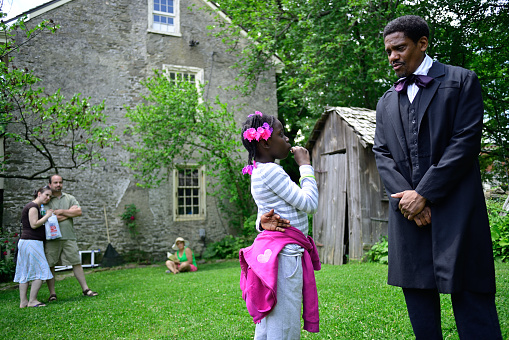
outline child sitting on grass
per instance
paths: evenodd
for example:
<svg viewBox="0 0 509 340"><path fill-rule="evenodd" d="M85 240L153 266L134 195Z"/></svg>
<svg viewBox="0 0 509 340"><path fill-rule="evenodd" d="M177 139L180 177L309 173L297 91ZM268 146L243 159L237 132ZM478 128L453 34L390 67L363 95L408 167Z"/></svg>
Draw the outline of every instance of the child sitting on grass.
<svg viewBox="0 0 509 340"><path fill-rule="evenodd" d="M317 250L312 238L308 236L308 214L316 212L318 200L318 191L308 151L304 148L291 146L280 121L274 117L257 112L247 118L242 129L242 141L249 154L248 166L243 169L243 173L251 175L251 191L258 208L257 228L259 228L261 216L266 213L275 214L292 222L292 226L287 228L283 232L266 230L259 234L251 246L240 250L241 274L240 284L248 311L256 324L254 339L300 339L300 313L303 306L304 329L311 332L319 332L318 301L314 271L321 269ZM285 159L291 150L299 167L301 188L293 182L285 171L275 163L275 159Z"/></svg>

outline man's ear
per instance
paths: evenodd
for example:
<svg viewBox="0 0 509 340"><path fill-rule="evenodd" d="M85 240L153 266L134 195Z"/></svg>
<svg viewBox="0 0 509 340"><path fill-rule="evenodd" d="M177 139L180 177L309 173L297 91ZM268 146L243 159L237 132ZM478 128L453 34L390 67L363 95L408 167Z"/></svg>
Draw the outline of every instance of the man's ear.
<svg viewBox="0 0 509 340"><path fill-rule="evenodd" d="M417 44L418 44L419 48L422 52L425 52L428 46L428 38L425 36L424 36L420 38Z"/></svg>

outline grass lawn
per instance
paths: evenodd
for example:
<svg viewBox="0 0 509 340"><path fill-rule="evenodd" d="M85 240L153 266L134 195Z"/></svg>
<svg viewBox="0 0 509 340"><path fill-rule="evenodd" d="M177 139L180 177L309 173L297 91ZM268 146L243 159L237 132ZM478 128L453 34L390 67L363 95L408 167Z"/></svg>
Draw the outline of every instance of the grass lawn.
<svg viewBox="0 0 509 340"><path fill-rule="evenodd" d="M101 295L93 298L83 297L78 282L71 276L57 282L58 301L44 308L19 308L19 293L17 289L0 290L0 303L3 313L0 323L0 339L250 339L254 333L254 325L242 300L239 285L240 268L237 261L201 265L198 272L174 275L166 274L163 265L129 269L87 272L87 284ZM401 290L386 284L387 265L362 263L339 266L324 265L321 271L316 272L320 309L320 333L314 334L302 331L302 339L414 339ZM504 339L509 339L509 264L497 264L497 306ZM458 339L449 297L442 296L442 322L444 339ZM39 293L40 301L47 301L49 294L45 283Z"/></svg>

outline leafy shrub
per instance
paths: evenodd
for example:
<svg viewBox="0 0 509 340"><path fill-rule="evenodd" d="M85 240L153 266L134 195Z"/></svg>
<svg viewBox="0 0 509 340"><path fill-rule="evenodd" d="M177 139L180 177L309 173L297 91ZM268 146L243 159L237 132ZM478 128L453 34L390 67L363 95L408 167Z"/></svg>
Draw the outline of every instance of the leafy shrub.
<svg viewBox="0 0 509 340"><path fill-rule="evenodd" d="M486 201L490 225L491 235L493 246L493 250L495 259L505 262L509 261L509 216L508 212L502 209L503 201L496 199L490 199Z"/></svg>
<svg viewBox="0 0 509 340"><path fill-rule="evenodd" d="M9 258L5 258L0 260L0 282L11 282L14 278L16 267L16 266L13 260Z"/></svg>
<svg viewBox="0 0 509 340"><path fill-rule="evenodd" d="M247 218L244 222L243 228L242 231L242 235L246 237L250 237L254 240L258 234L258 232L256 229L256 224L257 214L253 214Z"/></svg>
<svg viewBox="0 0 509 340"><path fill-rule="evenodd" d="M216 258L225 259L231 259L238 258L240 249L250 246L255 238L250 238L243 236L235 237L231 235L228 235L221 240L217 242L210 244L205 251L203 257L206 259Z"/></svg>
<svg viewBox="0 0 509 340"><path fill-rule="evenodd" d="M0 235L0 282L8 282L13 280L15 272L15 264L13 260L14 253L18 236L17 232L12 234L6 234Z"/></svg>
<svg viewBox="0 0 509 340"><path fill-rule="evenodd" d="M218 258L223 259L231 259L238 258L240 249L250 246L258 234L255 224L256 224L257 214L253 214L247 218L244 222L243 228L241 232L241 235L236 237L231 235L228 235L219 241L208 245L206 250L204 251L203 258L206 259ZM312 235L312 215L308 214L309 230L309 235Z"/></svg>
<svg viewBox="0 0 509 340"><path fill-rule="evenodd" d="M250 246L252 244L258 233L256 230L255 226L257 215L254 214L245 220L241 235L236 237L231 235L225 236L222 240L208 245L203 255L203 259L210 259L214 258L225 259L234 259L238 258L240 249Z"/></svg>
<svg viewBox="0 0 509 340"><path fill-rule="evenodd" d="M366 255L366 260L369 262L378 262L384 264L388 264L388 241L387 236L382 236L379 242L375 243Z"/></svg>
<svg viewBox="0 0 509 340"><path fill-rule="evenodd" d="M125 209L124 211L120 216L125 223L131 235L131 236L135 236L138 234L136 221L136 214L140 211L136 208L135 204L128 204L130 205L125 205Z"/></svg>

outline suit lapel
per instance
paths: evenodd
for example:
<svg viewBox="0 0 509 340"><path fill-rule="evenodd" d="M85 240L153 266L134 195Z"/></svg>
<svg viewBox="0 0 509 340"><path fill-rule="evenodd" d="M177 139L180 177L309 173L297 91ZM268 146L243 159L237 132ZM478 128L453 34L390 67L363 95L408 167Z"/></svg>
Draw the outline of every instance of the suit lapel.
<svg viewBox="0 0 509 340"><path fill-rule="evenodd" d="M396 136L398 136L398 141L404 153L408 155L407 145L405 136L405 132L403 128L400 113L398 94L392 87L389 93L388 93L386 102L385 103L385 108L391 122L396 132Z"/></svg>
<svg viewBox="0 0 509 340"><path fill-rule="evenodd" d="M438 62L434 62L428 73L428 76L433 77L434 81L430 84L429 88L419 90L422 91L420 101L418 106L417 111L418 126L420 127L421 122L424 115L429 106L430 103L438 89L440 84L439 78L445 74L445 70L444 65Z"/></svg>

